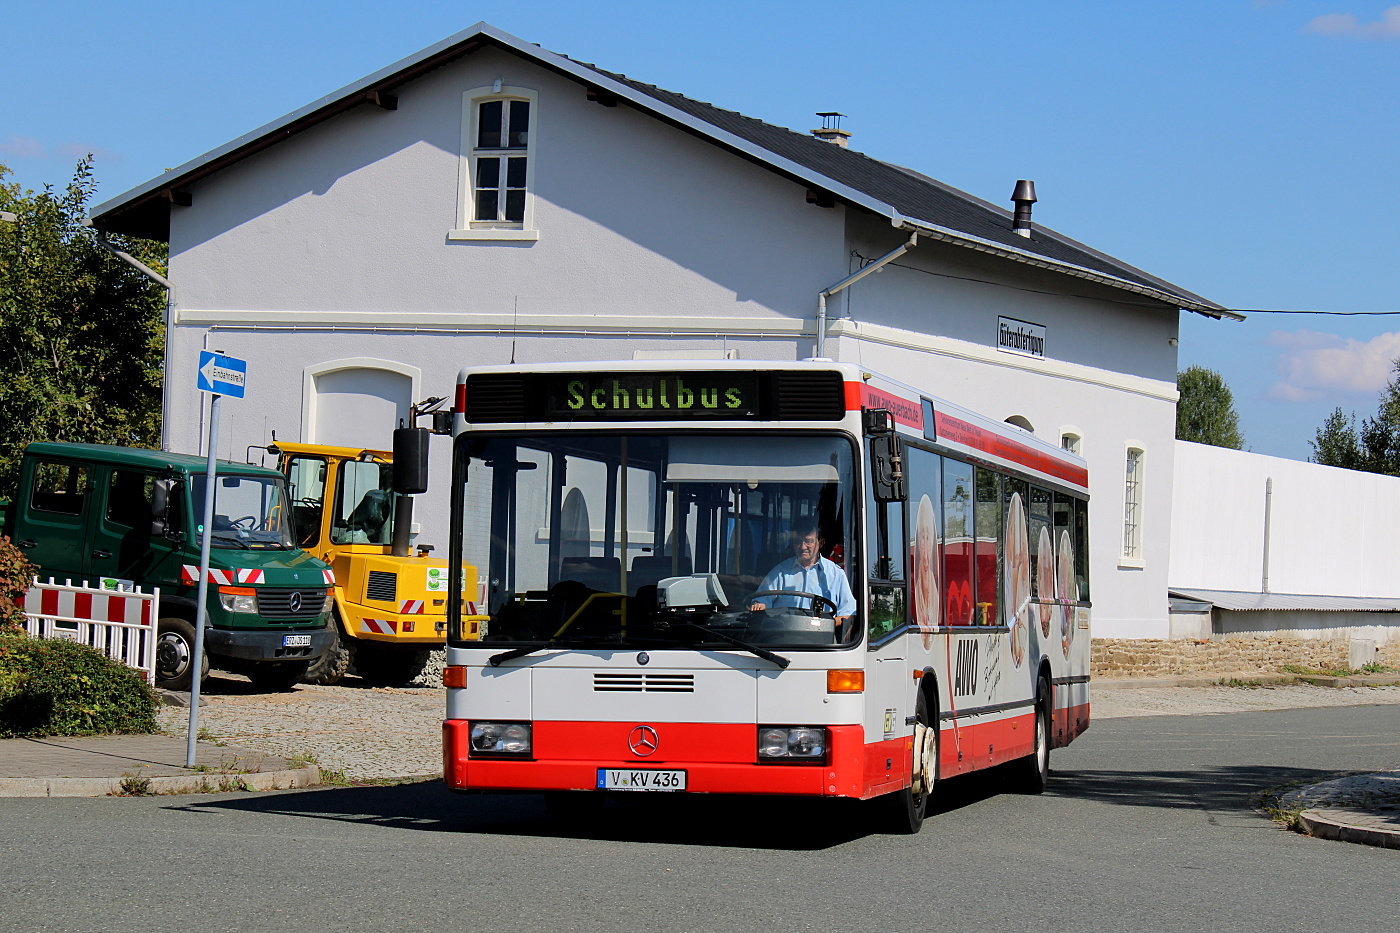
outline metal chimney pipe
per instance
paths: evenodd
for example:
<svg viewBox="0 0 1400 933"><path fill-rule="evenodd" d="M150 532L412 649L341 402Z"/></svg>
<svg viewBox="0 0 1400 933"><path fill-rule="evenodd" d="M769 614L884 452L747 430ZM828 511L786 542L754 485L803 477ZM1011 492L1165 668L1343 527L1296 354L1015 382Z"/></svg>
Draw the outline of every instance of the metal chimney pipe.
<svg viewBox="0 0 1400 933"><path fill-rule="evenodd" d="M1015 211L1013 221L1013 232L1027 238L1031 237L1032 225L1032 205L1037 201L1034 182L1030 180L1018 180L1011 198L1015 205Z"/></svg>

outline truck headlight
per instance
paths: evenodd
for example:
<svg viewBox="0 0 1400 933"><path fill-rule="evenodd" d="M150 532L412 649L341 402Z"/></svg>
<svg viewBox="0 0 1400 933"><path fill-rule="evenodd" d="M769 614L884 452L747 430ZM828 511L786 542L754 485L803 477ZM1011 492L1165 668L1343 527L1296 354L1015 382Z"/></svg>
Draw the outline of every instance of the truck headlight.
<svg viewBox="0 0 1400 933"><path fill-rule="evenodd" d="M470 726L470 754L491 756L496 755L528 757L532 751L532 728L530 723L514 722L472 722Z"/></svg>
<svg viewBox="0 0 1400 933"><path fill-rule="evenodd" d="M257 605L256 590L252 588L220 586L218 590L219 601L223 609L228 612L257 614L258 610Z"/></svg>
<svg viewBox="0 0 1400 933"><path fill-rule="evenodd" d="M762 726L758 732L758 758L762 761L774 761L798 763L824 762L827 753L828 743L826 727L800 726Z"/></svg>

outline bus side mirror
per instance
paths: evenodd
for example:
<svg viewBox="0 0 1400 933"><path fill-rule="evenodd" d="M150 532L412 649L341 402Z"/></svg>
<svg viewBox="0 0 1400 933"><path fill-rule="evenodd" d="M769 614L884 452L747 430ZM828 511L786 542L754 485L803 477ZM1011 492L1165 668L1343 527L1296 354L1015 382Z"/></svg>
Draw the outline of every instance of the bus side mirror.
<svg viewBox="0 0 1400 933"><path fill-rule="evenodd" d="M428 488L428 448L429 432L427 428L405 427L393 431L393 491L402 495L413 495L426 492Z"/></svg>
<svg viewBox="0 0 1400 933"><path fill-rule="evenodd" d="M150 531L152 535L165 536L170 533L169 525L170 499L176 480L169 478L157 478L153 483L151 505L151 522Z"/></svg>
<svg viewBox="0 0 1400 933"><path fill-rule="evenodd" d="M876 502L894 502L907 500L906 476L903 467L903 443L899 437L891 433L868 438L870 454L872 491Z"/></svg>

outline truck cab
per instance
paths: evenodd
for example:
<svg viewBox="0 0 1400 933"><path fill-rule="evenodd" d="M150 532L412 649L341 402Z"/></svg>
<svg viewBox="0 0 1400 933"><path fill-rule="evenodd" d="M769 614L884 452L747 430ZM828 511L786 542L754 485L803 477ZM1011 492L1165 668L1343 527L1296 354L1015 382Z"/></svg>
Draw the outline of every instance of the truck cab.
<svg viewBox="0 0 1400 933"><path fill-rule="evenodd" d="M33 443L25 447L17 493L6 518L5 532L38 568L40 577L112 589L136 587L161 589L156 686L186 690L192 683L198 580L207 461L199 457L158 451L93 444ZM216 466L215 512L211 528L204 676L210 666L246 675L259 687L285 690L303 678L309 664L324 653L334 637L328 624L334 579L330 566L296 546L285 480L278 471L220 460Z"/></svg>

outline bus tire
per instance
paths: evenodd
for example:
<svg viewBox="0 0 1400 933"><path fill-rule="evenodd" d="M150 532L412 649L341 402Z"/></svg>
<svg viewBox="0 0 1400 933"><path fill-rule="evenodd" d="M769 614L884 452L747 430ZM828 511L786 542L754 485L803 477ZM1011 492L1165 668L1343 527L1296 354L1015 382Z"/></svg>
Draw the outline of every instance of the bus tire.
<svg viewBox="0 0 1400 933"><path fill-rule="evenodd" d="M324 653L311 661L302 682L317 685L332 685L338 683L346 674L353 660L354 648L352 640L347 637L337 612L333 622L335 637Z"/></svg>
<svg viewBox="0 0 1400 933"><path fill-rule="evenodd" d="M430 657L429 649L408 648L371 642L365 642L356 646L354 661L355 672L366 682L375 686L401 686L414 680L423 672Z"/></svg>
<svg viewBox="0 0 1400 933"><path fill-rule="evenodd" d="M882 830L894 834L917 834L921 829L937 778L938 764L938 726L931 715L926 693L921 689L916 695L914 736L911 745L911 785L874 801L880 812Z"/></svg>
<svg viewBox="0 0 1400 933"><path fill-rule="evenodd" d="M192 684L192 673L195 638L195 627L188 620L178 617L165 617L158 620L157 626L155 687L173 691L190 691ZM202 659L201 682L209 675L209 659L206 652Z"/></svg>
<svg viewBox="0 0 1400 933"><path fill-rule="evenodd" d="M255 662L249 664L242 670L256 688L271 692L284 692L290 690L305 677L310 661L277 661L275 662Z"/></svg>
<svg viewBox="0 0 1400 933"><path fill-rule="evenodd" d="M1051 733L1050 712L1052 697L1050 681L1043 675L1038 679L1035 706L1035 727L1034 746L1031 754L1011 764L1014 791L1025 794L1041 794L1048 783Z"/></svg>

